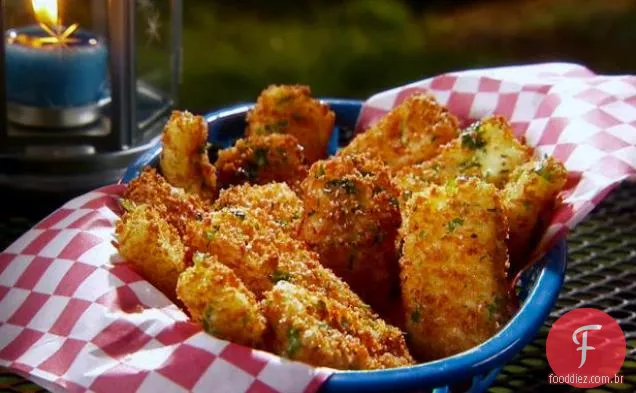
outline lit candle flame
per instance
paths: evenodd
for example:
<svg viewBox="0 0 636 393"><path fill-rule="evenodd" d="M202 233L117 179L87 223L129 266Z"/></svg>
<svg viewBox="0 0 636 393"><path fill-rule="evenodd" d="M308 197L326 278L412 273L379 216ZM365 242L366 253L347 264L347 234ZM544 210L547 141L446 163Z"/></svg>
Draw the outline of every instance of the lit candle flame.
<svg viewBox="0 0 636 393"><path fill-rule="evenodd" d="M53 26L55 27L59 25L58 12L58 5L57 0L31 0L34 12L37 20L41 23L48 26Z"/></svg>
<svg viewBox="0 0 636 393"><path fill-rule="evenodd" d="M78 24L73 24L67 28L63 28L58 8L58 0L31 0L31 2L35 16L40 26L49 36L47 37L36 37L25 35L19 35L16 37L10 38L10 42L16 42L26 46L39 47L46 45L63 46L79 41L71 36L78 28Z"/></svg>

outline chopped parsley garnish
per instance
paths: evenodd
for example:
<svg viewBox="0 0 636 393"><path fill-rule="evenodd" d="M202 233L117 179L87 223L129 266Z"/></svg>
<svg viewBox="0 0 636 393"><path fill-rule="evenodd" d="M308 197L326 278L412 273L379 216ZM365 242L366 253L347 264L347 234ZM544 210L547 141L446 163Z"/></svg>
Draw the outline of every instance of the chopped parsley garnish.
<svg viewBox="0 0 636 393"><path fill-rule="evenodd" d="M480 131L479 124L475 124L468 129L463 133L461 137L461 141L462 147L467 148L472 150L476 150L486 146L486 144Z"/></svg>
<svg viewBox="0 0 636 393"><path fill-rule="evenodd" d="M446 183L446 188L448 191L449 192L453 193L457 191L457 182L455 178L453 178Z"/></svg>
<svg viewBox="0 0 636 393"><path fill-rule="evenodd" d="M202 145L201 144L200 150L200 154L205 154L208 150L209 149L213 146L210 142L207 142Z"/></svg>
<svg viewBox="0 0 636 393"><path fill-rule="evenodd" d="M288 341L286 350L287 354L291 359L294 355L298 352L302 346L300 338L300 332L298 328L290 327L287 332Z"/></svg>
<svg viewBox="0 0 636 393"><path fill-rule="evenodd" d="M421 311L419 306L416 306L415 310L411 313L410 319L412 323L419 323L419 322L421 318Z"/></svg>
<svg viewBox="0 0 636 393"><path fill-rule="evenodd" d="M439 173L440 168L440 164L438 163L436 163L431 166L431 169L437 173Z"/></svg>
<svg viewBox="0 0 636 393"><path fill-rule="evenodd" d="M528 200L526 199L525 198L522 202L524 206L524 208L528 210L532 207L532 203Z"/></svg>
<svg viewBox="0 0 636 393"><path fill-rule="evenodd" d="M553 175L547 168L547 162L543 161L534 169L534 172L545 179L546 181L551 182L554 180Z"/></svg>
<svg viewBox="0 0 636 393"><path fill-rule="evenodd" d="M276 269L272 274L271 277L271 282L276 283L280 281L288 281L292 278L291 277L290 273Z"/></svg>
<svg viewBox="0 0 636 393"><path fill-rule="evenodd" d="M215 329L210 320L213 313L213 311L211 305L207 305L205 309L202 316L202 323L204 331L208 333L209 334L214 335L215 333Z"/></svg>
<svg viewBox="0 0 636 393"><path fill-rule="evenodd" d="M206 254L198 251L194 253L193 258L193 263L196 265L201 263L204 262L204 261L207 256Z"/></svg>
<svg viewBox="0 0 636 393"><path fill-rule="evenodd" d="M240 209L234 208L230 208L232 209L228 209L233 215L241 220L244 220L246 217L246 215L244 211Z"/></svg>
<svg viewBox="0 0 636 393"><path fill-rule="evenodd" d="M389 204L394 207L399 207L399 202L397 198L395 197L391 197L389 200Z"/></svg>
<svg viewBox="0 0 636 393"><path fill-rule="evenodd" d="M285 104L293 100L294 98L295 97L291 94L286 94L281 96L280 96L277 101L277 105L278 103L280 105Z"/></svg>
<svg viewBox="0 0 636 393"><path fill-rule="evenodd" d="M220 226L216 225L212 227L212 228L205 231L204 232L204 236L205 238L208 242L213 240L215 238L216 234L219 229L219 227Z"/></svg>
<svg viewBox="0 0 636 393"><path fill-rule="evenodd" d="M481 166L481 164L474 158L473 158L460 163L460 168L458 168L462 171L467 170L471 168L480 168Z"/></svg>
<svg viewBox="0 0 636 393"><path fill-rule="evenodd" d="M315 178L319 178L325 175L325 169L323 165L319 165L316 170Z"/></svg>
<svg viewBox="0 0 636 393"><path fill-rule="evenodd" d="M262 168L268 164L268 150L267 148L259 147L254 150L253 156L253 160L255 164L258 168Z"/></svg>
<svg viewBox="0 0 636 393"><path fill-rule="evenodd" d="M268 124L264 126L265 133L283 133L287 127L289 123L288 121L283 119L271 124Z"/></svg>
<svg viewBox="0 0 636 393"><path fill-rule="evenodd" d="M357 191L355 182L349 179L333 179L335 180L330 180L326 182L326 185L331 188L341 187L345 190L347 194L352 195L356 194L356 190Z"/></svg>
<svg viewBox="0 0 636 393"><path fill-rule="evenodd" d="M364 177L371 176L373 175L373 173L365 170L360 170L360 174Z"/></svg>
<svg viewBox="0 0 636 393"><path fill-rule="evenodd" d="M457 217L448 222L447 227L448 227L448 231L451 232L455 231L458 227L464 224L464 220L461 218Z"/></svg>
<svg viewBox="0 0 636 393"><path fill-rule="evenodd" d="M488 318L491 319L499 312L504 305L504 301L501 297L497 296L495 296L492 302L487 305Z"/></svg>
<svg viewBox="0 0 636 393"><path fill-rule="evenodd" d="M134 210L135 206L134 202L128 199L121 199L120 204L123 209L127 212L132 212L130 211Z"/></svg>

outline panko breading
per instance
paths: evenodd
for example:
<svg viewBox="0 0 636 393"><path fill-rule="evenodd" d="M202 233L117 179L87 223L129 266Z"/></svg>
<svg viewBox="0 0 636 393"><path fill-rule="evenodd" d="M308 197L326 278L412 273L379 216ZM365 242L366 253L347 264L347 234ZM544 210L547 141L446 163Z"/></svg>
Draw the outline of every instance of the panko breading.
<svg viewBox="0 0 636 393"><path fill-rule="evenodd" d="M304 148L304 152L310 164L327 156L328 145L335 122L335 115L327 105L311 97L311 91L308 86L294 85L271 85L260 94L254 108L248 113L247 118L248 125L246 131L247 136L278 134L287 134L295 136L299 142Z"/></svg>
<svg viewBox="0 0 636 393"><path fill-rule="evenodd" d="M502 190L502 202L509 221L510 233L508 242L511 261L515 266L527 262L531 238L535 233L538 220L543 214L552 210L557 196L566 183L567 172L562 163L551 157L530 162L516 168L512 174L510 180Z"/></svg>
<svg viewBox="0 0 636 393"><path fill-rule="evenodd" d="M233 269L246 286L259 299L279 281L289 281L313 291L323 293L327 296L353 308L358 308L370 314L371 310L350 288L329 270L320 265L316 254L307 250L302 242L292 239L275 223L265 211L258 209L227 208L207 214L202 220L192 222L188 229L188 246L195 250L213 255L223 264Z"/></svg>
<svg viewBox="0 0 636 393"><path fill-rule="evenodd" d="M459 122L446 108L438 104L432 96L420 93L412 95L392 110L373 126L364 132L356 136L339 154L369 153L383 161L392 171L433 158L439 152L439 147L458 136Z"/></svg>
<svg viewBox="0 0 636 393"><path fill-rule="evenodd" d="M361 298L382 314L393 306L391 300L399 297L398 260L395 241L400 224L400 215L397 198L398 194L392 184L388 170L381 162L366 155L347 156L343 155L314 163L308 176L301 185L304 211L298 236L320 255L320 262L346 281Z"/></svg>
<svg viewBox="0 0 636 393"><path fill-rule="evenodd" d="M401 331L376 317L361 313L357 310L347 307L328 297L283 281L278 283L271 291L267 292L262 303L265 315L274 332L273 348L281 356L315 365L340 369L371 369L397 367L414 364Z"/></svg>
<svg viewBox="0 0 636 393"><path fill-rule="evenodd" d="M529 161L532 156L532 148L522 144L516 139L508 122L502 116L494 116L483 119L462 132L460 136L441 148L439 154L433 159L414 166L405 168L393 178L401 194L401 202L405 202L413 192L417 192L430 183L441 184L447 181L461 176L476 177L494 185L501 190L506 183L510 174L516 167Z"/></svg>
<svg viewBox="0 0 636 393"><path fill-rule="evenodd" d="M160 158L160 166L163 174L168 182L174 186L182 188L188 192L212 198L216 193L216 170L209 161L207 150L208 135L207 124L204 118L200 116L195 116L188 112L174 111L164 128L162 136L163 147Z"/></svg>
<svg viewBox="0 0 636 393"><path fill-rule="evenodd" d="M194 220L201 216L204 212L211 209L209 202L195 194L188 194L182 189L172 187L163 177L158 174L154 168L146 167L139 176L130 182L124 194L124 198L134 204L146 204L166 209L162 213L162 218L177 229L182 236L184 233L188 221Z"/></svg>
<svg viewBox="0 0 636 393"><path fill-rule="evenodd" d="M432 185L413 195L407 206L401 233L403 239L402 256L400 260L402 295L406 313L405 317L412 353L425 361L453 355L473 347L487 340L505 324L510 315L511 301L506 288L506 273L508 258L505 241L507 234L507 224L497 190L494 186L473 177L469 180L459 179L442 186Z"/></svg>
<svg viewBox="0 0 636 393"><path fill-rule="evenodd" d="M179 277L176 289L178 297L187 308L192 320L202 325L205 331L219 338L224 339L240 344L253 346L260 344L264 332L266 328L266 320L253 293L249 291L232 270L219 262L215 257L202 254L194 254L194 265L186 269Z"/></svg>
<svg viewBox="0 0 636 393"><path fill-rule="evenodd" d="M263 185L244 185L236 186L221 191L219 196L214 205L216 209L231 208L248 208L246 209L258 208L267 212L271 217L284 231L292 236L296 234L302 215L303 207L303 203L287 184L283 183L270 183Z"/></svg>
<svg viewBox="0 0 636 393"><path fill-rule="evenodd" d="M234 146L219 151L215 165L218 169L218 178L221 188L245 183L260 184L266 184L272 182L285 182L295 190L307 173L306 162L302 147L294 136L288 135L272 134L274 135L256 136L237 140Z"/></svg>
<svg viewBox="0 0 636 393"><path fill-rule="evenodd" d="M166 222L163 218L164 212L155 207L143 204L134 207L123 215L122 219L117 223L116 230L117 247L121 256L142 276L171 299L176 300L175 287L180 273L186 268L185 257L185 248L176 229Z"/></svg>

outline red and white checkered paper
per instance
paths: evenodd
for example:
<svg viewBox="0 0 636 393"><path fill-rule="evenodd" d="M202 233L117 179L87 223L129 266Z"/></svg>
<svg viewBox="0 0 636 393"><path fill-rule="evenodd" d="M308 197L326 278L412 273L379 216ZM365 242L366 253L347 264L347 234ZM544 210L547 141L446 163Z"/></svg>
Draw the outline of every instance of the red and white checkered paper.
<svg viewBox="0 0 636 393"><path fill-rule="evenodd" d="M187 316L158 291L121 262L112 243L115 223L120 213L118 199L126 186L116 185L102 188L72 200L31 229L0 255L0 364L33 380L53 392L112 392L125 393L205 391L226 392L315 392L331 372L284 360L273 355L216 339L189 322ZM546 242L563 234L577 223L622 180L636 177L636 78L631 76L597 76L583 67L569 64L548 64L451 73L374 95L365 103L357 128L364 129L414 91L423 90L433 94L465 123L495 113L510 118L517 134L543 154L551 154L564 162L571 173L562 208L558 210L545 236Z"/></svg>
<svg viewBox="0 0 636 393"><path fill-rule="evenodd" d="M276 356L214 338L189 322L188 317L161 293L121 262L113 245L114 226L120 212L118 200L126 186L116 185L105 187L72 200L31 229L0 255L0 366L8 367L54 392L178 393L183 392L315 392L328 375L326 370L312 368L304 364L282 360Z"/></svg>
<svg viewBox="0 0 636 393"><path fill-rule="evenodd" d="M357 131L366 129L391 109L416 92L428 92L460 119L463 126L489 115L501 115L510 120L517 137L534 147L537 156L550 155L562 161L568 170L568 182L562 195L563 203L553 216L535 253L528 262L533 261L577 224L623 180L636 178L636 76L607 76L597 75L581 65L562 63L550 63L449 73L377 94L366 101L357 123Z"/></svg>

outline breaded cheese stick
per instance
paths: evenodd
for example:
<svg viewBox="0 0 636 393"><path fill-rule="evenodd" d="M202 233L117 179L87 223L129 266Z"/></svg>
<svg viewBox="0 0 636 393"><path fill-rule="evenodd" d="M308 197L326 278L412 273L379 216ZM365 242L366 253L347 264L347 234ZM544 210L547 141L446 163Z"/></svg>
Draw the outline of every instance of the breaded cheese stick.
<svg viewBox="0 0 636 393"><path fill-rule="evenodd" d="M184 233L186 224L190 221L199 218L205 212L211 209L210 203L205 199L200 198L197 194L190 194L181 189L171 186L154 168L146 167L139 176L130 182L124 194L124 199L133 203L131 205L146 204L162 209L162 216L166 221L177 229L182 236Z"/></svg>
<svg viewBox="0 0 636 393"><path fill-rule="evenodd" d="M263 185L254 185L246 184L229 188L221 191L219 196L214 205L216 209L231 208L261 209L267 213L275 223L279 225L285 232L291 236L295 236L302 216L303 208L303 203L294 192L289 187L286 183L270 183Z"/></svg>
<svg viewBox="0 0 636 393"><path fill-rule="evenodd" d="M512 174L510 180L502 190L502 200L504 209L509 221L510 233L508 242L511 262L516 265L527 261L531 238L534 235L539 217L548 212L553 208L558 194L563 188L566 182L567 172L562 163L551 157L531 161L516 168Z"/></svg>
<svg viewBox="0 0 636 393"><path fill-rule="evenodd" d="M246 131L246 136L278 134L286 134L294 136L303 148L309 164L326 157L328 145L335 122L335 115L327 105L312 97L310 87L301 85L271 85L259 94L255 107L248 114L247 119L248 125Z"/></svg>
<svg viewBox="0 0 636 393"><path fill-rule="evenodd" d="M408 203L401 231L403 242L402 256L400 262L401 270L402 296L406 312L405 319L413 353L423 360L432 360L452 355L476 346L489 338L501 328L508 318L510 301L505 281L508 259L505 241L507 234L507 223L496 188L475 178L468 180L453 181L442 186L432 185L413 195Z"/></svg>
<svg viewBox="0 0 636 393"><path fill-rule="evenodd" d="M234 146L219 151L215 166L218 170L218 179L220 188L224 188L245 183L256 184L265 184L273 182L285 182L293 189L297 189L300 183L307 173L306 161L302 146L298 145L298 140L292 135L273 134L269 135L255 136L237 140Z"/></svg>
<svg viewBox="0 0 636 393"><path fill-rule="evenodd" d="M441 105L430 95L419 93L409 97L383 117L379 122L357 136L338 153L344 155L368 153L384 162L392 171L428 160L437 155L440 147L457 136L459 129L459 122L446 108Z"/></svg>
<svg viewBox="0 0 636 393"><path fill-rule="evenodd" d="M342 281L329 270L320 265L316 254L307 250L304 243L291 238L261 209L226 208L206 214L202 220L191 222L188 228L187 244L194 251L204 252L214 256L223 264L233 269L236 274L255 295L259 299L279 281L287 281L324 294L346 305L360 309L367 313L371 313L371 309Z"/></svg>
<svg viewBox="0 0 636 393"><path fill-rule="evenodd" d="M332 270L378 312L383 313L393 306L391 301L398 293L398 258L395 242L401 219L398 204L398 194L392 183L388 169L382 162L368 155L342 155L314 163L308 176L301 185L304 211L298 237L308 244L309 248L319 254L322 265Z"/></svg>
<svg viewBox="0 0 636 393"><path fill-rule="evenodd" d="M176 229L166 222L162 217L161 211L154 207L142 204L125 213L116 226L116 233L117 245L120 255L142 276L172 300L176 300L175 288L179 274L186 268L185 257L185 248Z"/></svg>
<svg viewBox="0 0 636 393"><path fill-rule="evenodd" d="M187 192L197 194L209 198L214 197L217 191L216 178L216 170L209 160L207 152L208 133L207 124L204 118L187 112L174 111L163 129L162 139L163 147L160 158L160 165L162 173L171 185L182 188Z"/></svg>
<svg viewBox="0 0 636 393"><path fill-rule="evenodd" d="M372 369L404 366L414 364L400 330L385 323L380 319L343 305L332 299L284 281L282 281L266 294L262 303L265 315L274 332L274 350L281 356L315 365L340 369Z"/></svg>
<svg viewBox="0 0 636 393"><path fill-rule="evenodd" d="M439 154L431 160L404 169L394 177L394 181L401 194L401 202L406 202L411 194L420 190L428 184L441 184L451 179L459 177L477 177L501 189L506 183L511 173L516 167L529 161L532 157L532 149L520 143L515 137L511 127L507 120L500 116L491 116L472 125L461 133L457 138L441 148Z"/></svg>
<svg viewBox="0 0 636 393"><path fill-rule="evenodd" d="M178 297L186 306L193 321L202 325L206 332L222 339L249 346L259 345L266 327L266 322L253 293L249 291L232 270L219 262L215 257L197 253L193 257L194 264L180 274L176 288Z"/></svg>

